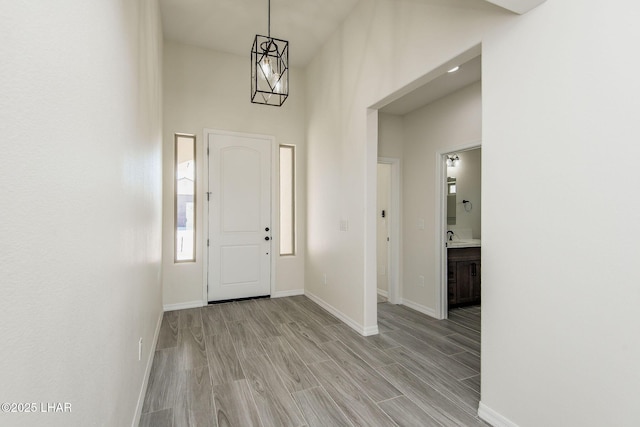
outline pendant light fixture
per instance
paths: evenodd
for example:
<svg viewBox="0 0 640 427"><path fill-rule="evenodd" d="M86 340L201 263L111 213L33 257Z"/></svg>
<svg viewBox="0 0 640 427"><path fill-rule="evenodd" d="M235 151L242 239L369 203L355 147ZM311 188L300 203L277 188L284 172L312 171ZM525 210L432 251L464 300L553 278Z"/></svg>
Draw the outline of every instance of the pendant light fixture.
<svg viewBox="0 0 640 427"><path fill-rule="evenodd" d="M253 44L251 52L251 102L254 103L276 106L280 106L284 103L288 96L289 64L289 57L288 41L270 37L270 0L268 0L268 36L256 35Z"/></svg>

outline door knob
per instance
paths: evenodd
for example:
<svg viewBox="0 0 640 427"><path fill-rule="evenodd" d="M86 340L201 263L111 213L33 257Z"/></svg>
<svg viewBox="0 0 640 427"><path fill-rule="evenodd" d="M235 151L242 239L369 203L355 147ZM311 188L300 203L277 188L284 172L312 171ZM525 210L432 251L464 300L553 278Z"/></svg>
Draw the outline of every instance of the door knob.
<svg viewBox="0 0 640 427"><path fill-rule="evenodd" d="M270 231L270 229L271 228L267 227L265 229L266 232Z"/></svg>
<svg viewBox="0 0 640 427"><path fill-rule="evenodd" d="M268 237L267 235L265 238L265 241L269 241L270 239L269 235Z"/></svg>

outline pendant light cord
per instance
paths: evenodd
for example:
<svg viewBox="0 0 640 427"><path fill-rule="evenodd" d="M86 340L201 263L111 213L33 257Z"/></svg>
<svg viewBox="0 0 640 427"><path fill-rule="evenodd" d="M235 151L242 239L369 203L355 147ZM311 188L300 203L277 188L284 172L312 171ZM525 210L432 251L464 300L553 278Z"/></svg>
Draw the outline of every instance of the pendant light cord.
<svg viewBox="0 0 640 427"><path fill-rule="evenodd" d="M270 39L270 0L268 0L268 36Z"/></svg>

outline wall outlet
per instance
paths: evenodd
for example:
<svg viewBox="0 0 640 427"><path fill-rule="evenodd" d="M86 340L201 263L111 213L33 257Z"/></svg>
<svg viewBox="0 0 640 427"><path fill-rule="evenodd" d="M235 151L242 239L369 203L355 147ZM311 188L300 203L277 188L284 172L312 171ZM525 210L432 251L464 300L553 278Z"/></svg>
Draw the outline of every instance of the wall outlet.
<svg viewBox="0 0 640 427"><path fill-rule="evenodd" d="M340 220L339 229L344 232L348 231L349 227L349 221L347 220Z"/></svg>
<svg viewBox="0 0 640 427"><path fill-rule="evenodd" d="M419 276L418 277L418 285L421 287L425 287L425 277L421 275Z"/></svg>
<svg viewBox="0 0 640 427"><path fill-rule="evenodd" d="M425 220L423 219L418 219L417 225L418 229L423 230L425 229Z"/></svg>
<svg viewBox="0 0 640 427"><path fill-rule="evenodd" d="M323 284L326 285L327 283L327 277L326 273L324 274L323 275Z"/></svg>
<svg viewBox="0 0 640 427"><path fill-rule="evenodd" d="M142 353L143 342L143 338L141 337L139 340L139 347L138 356L138 360L141 361Z"/></svg>

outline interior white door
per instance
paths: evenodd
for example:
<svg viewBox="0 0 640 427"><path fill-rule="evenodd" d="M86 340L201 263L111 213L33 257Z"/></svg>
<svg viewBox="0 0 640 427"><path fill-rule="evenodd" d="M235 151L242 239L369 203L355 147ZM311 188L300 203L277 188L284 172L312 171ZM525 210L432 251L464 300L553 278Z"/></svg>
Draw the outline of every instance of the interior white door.
<svg viewBox="0 0 640 427"><path fill-rule="evenodd" d="M208 301L218 301L241 298L270 295L271 257L271 139L220 133L209 133L208 146L209 236L208 269L207 273Z"/></svg>
<svg viewBox="0 0 640 427"><path fill-rule="evenodd" d="M391 181L391 165L384 163L378 163L377 168L377 289L378 293L384 296L388 296L389 286L389 263L390 259L389 254L389 242L390 230L389 225L390 203Z"/></svg>

